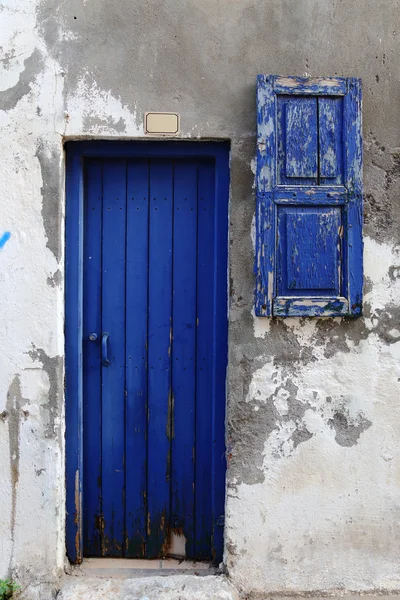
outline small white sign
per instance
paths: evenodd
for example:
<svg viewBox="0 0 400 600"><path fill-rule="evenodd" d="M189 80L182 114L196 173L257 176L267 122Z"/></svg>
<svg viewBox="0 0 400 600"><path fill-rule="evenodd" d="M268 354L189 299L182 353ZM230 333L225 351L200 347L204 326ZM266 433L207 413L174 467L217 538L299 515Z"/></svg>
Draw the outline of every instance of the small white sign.
<svg viewBox="0 0 400 600"><path fill-rule="evenodd" d="M153 135L175 135L179 133L179 113L161 112L146 112L145 114L144 125L145 133Z"/></svg>

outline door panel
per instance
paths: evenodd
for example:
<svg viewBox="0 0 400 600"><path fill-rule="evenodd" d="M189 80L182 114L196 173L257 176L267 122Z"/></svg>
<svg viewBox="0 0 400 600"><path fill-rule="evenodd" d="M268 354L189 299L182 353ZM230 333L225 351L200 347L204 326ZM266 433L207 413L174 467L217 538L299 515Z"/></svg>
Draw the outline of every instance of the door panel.
<svg viewBox="0 0 400 600"><path fill-rule="evenodd" d="M213 387L215 348L214 344L215 292L214 276L215 270L215 239L214 224L215 216L213 191L215 187L214 167L211 163L199 165L198 204L198 227L197 286L197 346L196 369L196 401L201 404L201 409L196 411L196 425L195 436L196 440L195 487L196 558L201 559L208 559L210 550L210 539L212 535L213 514L211 489L212 489L212 466L213 447L212 440L213 420Z"/></svg>
<svg viewBox="0 0 400 600"><path fill-rule="evenodd" d="M102 525L100 519L102 513L101 500L101 435L102 431L101 388L101 361L100 344L90 341L90 335L94 333L97 337L101 331L101 276L102 207L102 163L91 161L86 165L85 180L85 212L86 234L84 240L84 261L85 269L83 295L83 311L84 315L83 332L83 420L85 424L85 434L83 469L83 485L85 492L85 502L83 512L83 525L84 555L97 556L101 554Z"/></svg>
<svg viewBox="0 0 400 600"><path fill-rule="evenodd" d="M172 303L172 222L173 176L172 161L154 159L150 165L150 217L149 250L149 302L148 315L149 323L148 346L148 479L147 500L148 504L147 527L147 557L152 558L161 555L168 531L170 500L170 453L172 396L171 379Z"/></svg>
<svg viewBox="0 0 400 600"><path fill-rule="evenodd" d="M171 530L176 542L186 543L186 554L190 557L194 556L194 489L195 485L194 470L195 448L195 388L197 283L196 279L197 267L197 165L194 161L175 165L174 174L174 219L173 236L174 240L173 263L173 336L172 353L173 427L171 439Z"/></svg>
<svg viewBox="0 0 400 600"><path fill-rule="evenodd" d="M126 288L126 465L126 536L125 557L141 557L145 555L147 512L146 496L147 488L147 330L148 285L149 197L149 164L147 159L138 159L133 162L129 162L127 168L127 213Z"/></svg>
<svg viewBox="0 0 400 600"><path fill-rule="evenodd" d="M102 305L102 330L99 338L102 345L104 336L108 333L107 348L110 363L107 367L104 363L105 354L102 349L102 503L103 517L103 555L119 557L123 555L124 531L124 522L125 450L124 445L125 419L125 279L126 177L126 161L109 161L103 163L102 289L101 299Z"/></svg>
<svg viewBox="0 0 400 600"><path fill-rule="evenodd" d="M212 500L218 490L223 497L224 477L214 478L215 447L223 448L224 431L215 428L216 403L225 403L225 371L216 369L216 315L226 315L226 294L222 294L218 305L216 270L215 160L194 158L189 159L167 158L87 159L85 171L83 346L83 448L84 468L83 491L84 555L89 556L142 557L149 558L172 555L208 560L215 557L214 545L216 516ZM226 253L226 247L217 250Z"/></svg>

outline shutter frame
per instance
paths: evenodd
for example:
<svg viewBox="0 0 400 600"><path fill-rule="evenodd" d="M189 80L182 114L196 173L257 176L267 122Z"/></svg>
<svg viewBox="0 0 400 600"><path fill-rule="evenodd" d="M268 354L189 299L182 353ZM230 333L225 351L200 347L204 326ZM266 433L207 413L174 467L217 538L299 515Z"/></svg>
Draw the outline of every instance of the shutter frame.
<svg viewBox="0 0 400 600"><path fill-rule="evenodd" d="M339 316L356 317L362 314L362 288L363 284L362 261L363 246L362 237L362 210L363 198L362 175L362 128L361 117L362 103L361 80L356 78L321 78L283 77L276 75L257 75L257 136L255 280L255 316ZM340 183L326 184L329 177L318 175L318 184L299 184L299 178L294 185L286 183L278 172L278 156L282 151L283 126L278 123L278 102L286 102L299 96L333 98L323 104L340 102L341 118L341 158ZM278 241L282 251L282 238L278 228L278 213L285 220L285 211L290 212L290 207L300 209L305 219L309 210L311 218L310 223L316 221L315 216L321 211L321 223L332 214L332 223L337 221L337 215L341 217L340 235L338 232L338 266L340 277L339 288L333 293L326 289L319 295L317 290L303 291L296 295L279 295L278 265L283 259L278 250ZM324 232L322 224L318 232L314 232L317 242L323 239ZM286 110L284 103L279 110Z"/></svg>

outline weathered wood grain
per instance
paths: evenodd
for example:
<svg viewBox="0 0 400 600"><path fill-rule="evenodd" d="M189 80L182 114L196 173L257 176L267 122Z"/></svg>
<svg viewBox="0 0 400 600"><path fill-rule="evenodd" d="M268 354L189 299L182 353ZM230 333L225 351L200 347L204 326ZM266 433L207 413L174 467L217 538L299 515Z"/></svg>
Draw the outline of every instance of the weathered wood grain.
<svg viewBox="0 0 400 600"><path fill-rule="evenodd" d="M256 244L255 271L256 275L255 314L259 316L333 316L337 315L358 316L362 309L362 147L361 124L361 83L358 79L286 77L259 75L257 82L258 145L257 149ZM323 295L328 299L315 301Z"/></svg>

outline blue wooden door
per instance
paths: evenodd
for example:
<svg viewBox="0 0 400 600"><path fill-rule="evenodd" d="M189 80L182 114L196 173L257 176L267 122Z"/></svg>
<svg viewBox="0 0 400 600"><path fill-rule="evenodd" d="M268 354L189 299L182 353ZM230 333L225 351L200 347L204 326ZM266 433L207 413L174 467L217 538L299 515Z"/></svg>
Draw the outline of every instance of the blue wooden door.
<svg viewBox="0 0 400 600"><path fill-rule="evenodd" d="M215 194L216 167L213 158L154 157L90 158L84 162L83 310L83 555L91 556L134 557L150 558L178 554L192 559L221 560L222 541L224 480L223 429L215 417L224 404L226 354L215 353L216 328L226 329L226 272L218 276L218 265L226 264L227 211L224 220L218 219Z"/></svg>

